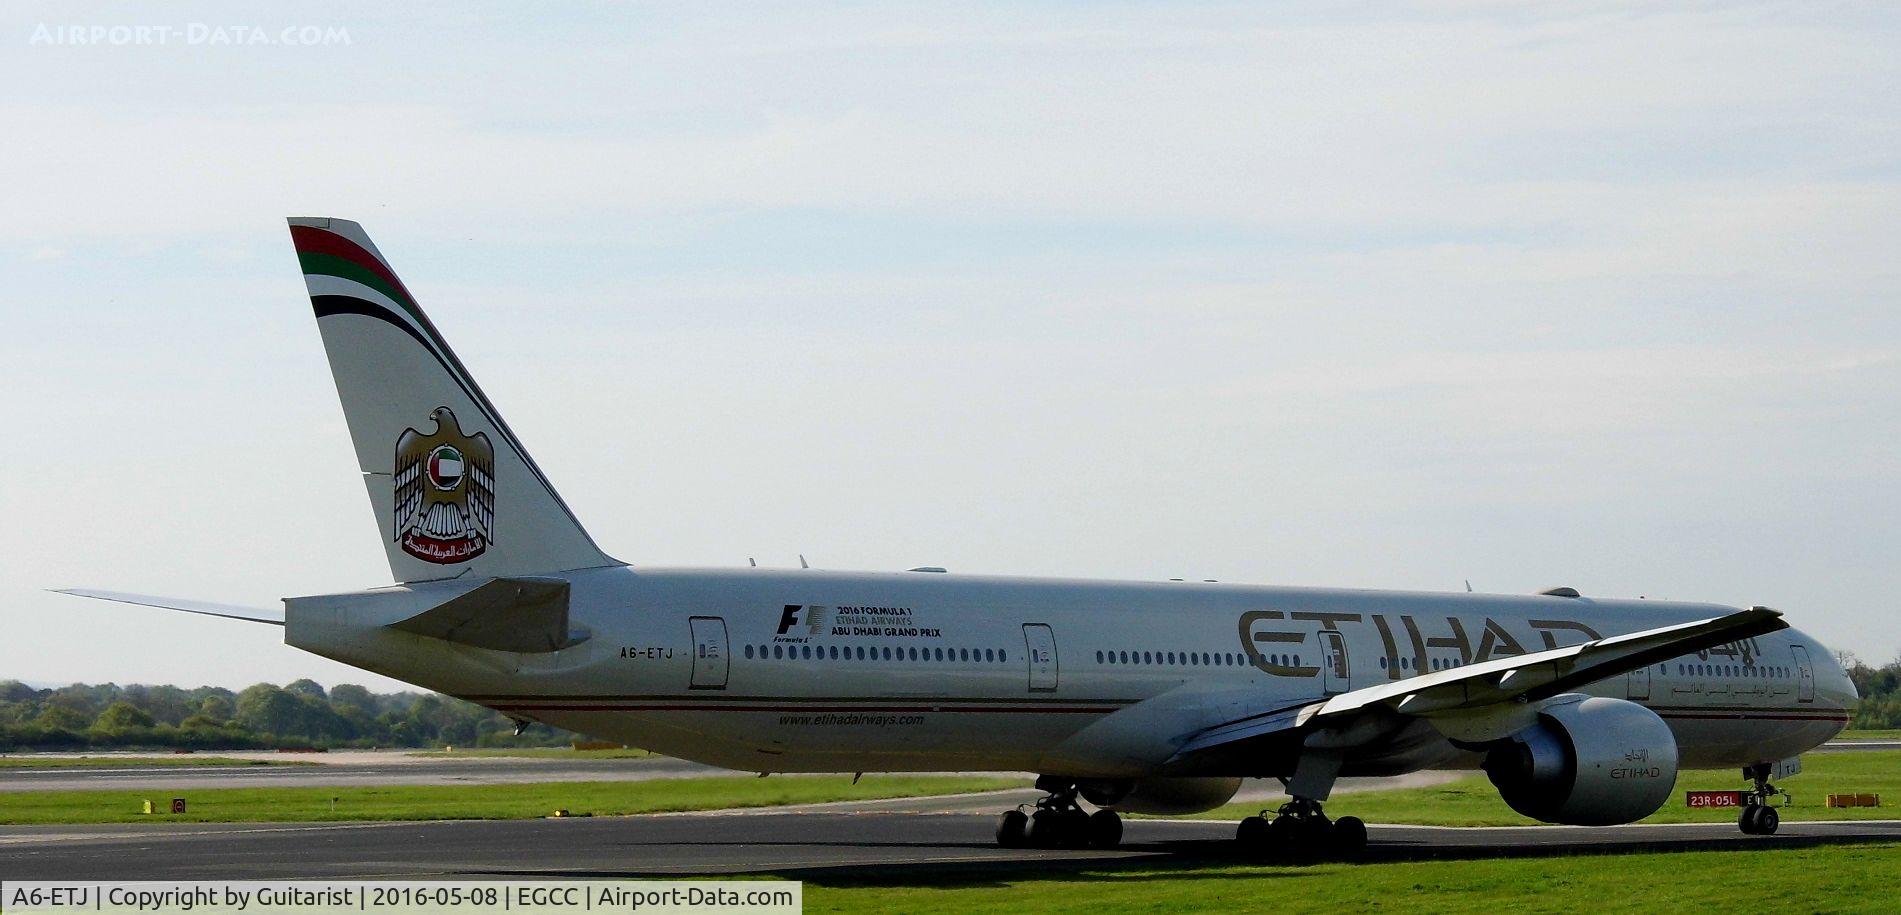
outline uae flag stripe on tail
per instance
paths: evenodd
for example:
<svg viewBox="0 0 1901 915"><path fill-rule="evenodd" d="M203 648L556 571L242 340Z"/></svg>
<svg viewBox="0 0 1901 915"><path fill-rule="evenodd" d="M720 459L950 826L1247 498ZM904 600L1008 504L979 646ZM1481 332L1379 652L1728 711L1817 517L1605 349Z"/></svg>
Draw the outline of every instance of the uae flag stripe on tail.
<svg viewBox="0 0 1901 915"><path fill-rule="evenodd" d="M452 447L444 446L432 452L429 459L431 476L439 485L450 486L459 481L464 472L464 461L462 455Z"/></svg>

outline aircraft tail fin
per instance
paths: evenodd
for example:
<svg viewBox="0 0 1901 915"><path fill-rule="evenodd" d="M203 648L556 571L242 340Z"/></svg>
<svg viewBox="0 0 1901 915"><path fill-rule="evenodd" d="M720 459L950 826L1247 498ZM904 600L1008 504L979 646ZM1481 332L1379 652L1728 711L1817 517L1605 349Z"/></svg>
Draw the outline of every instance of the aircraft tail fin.
<svg viewBox="0 0 1901 915"><path fill-rule="evenodd" d="M358 223L340 219L292 217L290 230L394 577L401 583L459 577L519 576L620 564L597 547Z"/></svg>

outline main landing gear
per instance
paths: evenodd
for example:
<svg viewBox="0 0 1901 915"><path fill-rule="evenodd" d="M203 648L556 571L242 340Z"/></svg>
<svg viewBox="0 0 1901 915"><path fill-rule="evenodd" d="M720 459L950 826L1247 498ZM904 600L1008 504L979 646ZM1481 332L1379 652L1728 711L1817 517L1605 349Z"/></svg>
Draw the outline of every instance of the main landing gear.
<svg viewBox="0 0 1901 915"><path fill-rule="evenodd" d="M1351 859L1359 857L1367 845L1367 828L1359 818L1349 816L1330 821L1321 808L1331 792L1343 764L1344 755L1337 747L1315 746L1311 737L1308 748L1300 755L1292 775L1280 779L1290 799L1271 820L1264 813L1243 819L1236 832L1237 845L1244 854L1273 859L1312 860L1323 858Z"/></svg>
<svg viewBox="0 0 1901 915"><path fill-rule="evenodd" d="M1744 796L1744 803L1739 818L1739 827L1743 833L1751 835L1773 835L1779 827L1779 813L1768 801L1780 793L1769 781L1772 766L1768 764L1757 764L1745 768L1743 773L1753 781L1753 789Z"/></svg>
<svg viewBox="0 0 1901 915"><path fill-rule="evenodd" d="M1120 843L1123 825L1118 814L1106 809L1090 813L1083 811L1076 801L1077 787L1074 782L1050 776L1038 777L1035 787L1050 793L1035 803L1033 812L1026 815L1020 808L1002 813L996 832L996 843L1005 848L1035 847L1042 848L1114 848Z"/></svg>
<svg viewBox="0 0 1901 915"><path fill-rule="evenodd" d="M1367 829L1358 817L1346 816L1333 821L1326 817L1319 802L1295 797L1280 808L1271 820L1264 813L1243 819L1237 829L1236 841L1243 852L1264 857L1285 858L1356 858L1367 846Z"/></svg>

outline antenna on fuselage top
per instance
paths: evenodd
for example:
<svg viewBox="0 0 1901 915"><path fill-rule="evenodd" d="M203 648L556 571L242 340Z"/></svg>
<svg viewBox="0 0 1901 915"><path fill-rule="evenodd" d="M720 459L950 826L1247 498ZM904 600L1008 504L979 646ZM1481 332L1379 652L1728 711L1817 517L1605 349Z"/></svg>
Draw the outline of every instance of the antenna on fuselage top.
<svg viewBox="0 0 1901 915"><path fill-rule="evenodd" d="M802 569L809 569L810 567L804 555L802 553L798 555Z"/></svg>
<svg viewBox="0 0 1901 915"><path fill-rule="evenodd" d="M756 559L753 557L749 557L749 567L756 568L757 566Z"/></svg>
<svg viewBox="0 0 1901 915"><path fill-rule="evenodd" d="M1473 593L1473 588L1468 578L1464 581L1466 593Z"/></svg>

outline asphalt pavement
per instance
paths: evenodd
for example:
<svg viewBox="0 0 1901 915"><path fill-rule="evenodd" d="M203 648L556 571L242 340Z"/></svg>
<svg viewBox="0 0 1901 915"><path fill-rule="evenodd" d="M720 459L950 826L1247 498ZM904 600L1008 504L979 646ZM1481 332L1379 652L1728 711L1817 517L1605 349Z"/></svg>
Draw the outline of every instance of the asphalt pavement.
<svg viewBox="0 0 1901 915"><path fill-rule="evenodd" d="M854 877L899 868L912 876L950 869L1103 867L1143 863L1234 863L1233 822L1201 820L1129 820L1123 847L1110 851L1001 849L990 840L996 814L1025 792L1001 792L942 799L845 803L765 810L546 820L307 824L162 824L0 827L0 880L172 880L382 878L612 878L774 873L807 880ZM1377 861L1705 849L1787 848L1839 843L1901 841L1901 820L1785 824L1776 837L1746 837L1731 824L1600 827L1459 828L1372 825L1366 860Z"/></svg>

